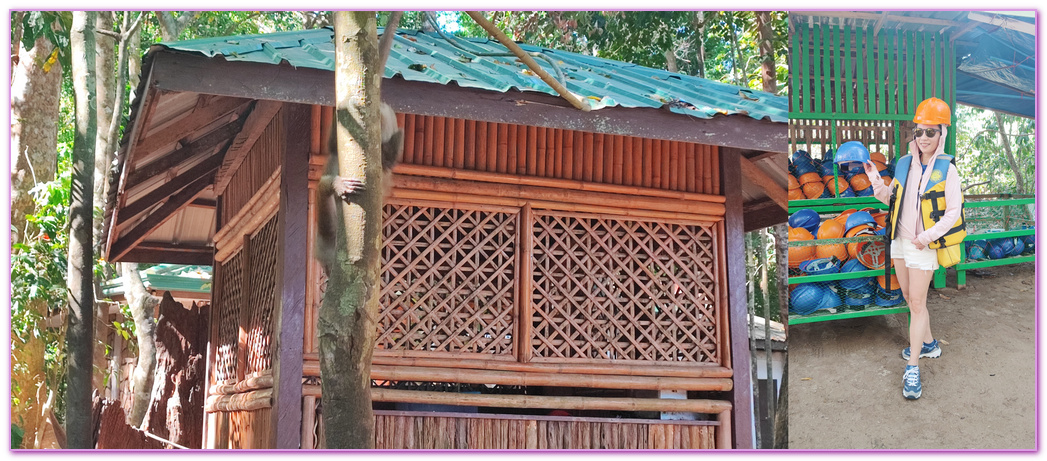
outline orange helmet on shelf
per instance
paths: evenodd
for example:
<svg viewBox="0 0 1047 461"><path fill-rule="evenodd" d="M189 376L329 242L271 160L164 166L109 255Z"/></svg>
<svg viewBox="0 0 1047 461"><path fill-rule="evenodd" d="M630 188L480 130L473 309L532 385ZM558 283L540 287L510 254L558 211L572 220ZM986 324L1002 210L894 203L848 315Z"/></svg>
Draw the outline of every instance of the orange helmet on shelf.
<svg viewBox="0 0 1047 461"><path fill-rule="evenodd" d="M868 177L865 173L859 173L852 177L850 181L851 188L856 191L863 191L872 186Z"/></svg>
<svg viewBox="0 0 1047 461"><path fill-rule="evenodd" d="M828 219L823 221L818 229L817 239L834 239L844 237L844 224L834 219ZM836 256L839 260L844 261L849 259L844 244L831 244L829 245L818 245L816 251L816 256L820 258L824 258L832 256Z"/></svg>
<svg viewBox="0 0 1047 461"><path fill-rule="evenodd" d="M824 192L825 188L821 181L820 181L803 184L802 189L804 196L809 199L817 199L821 197Z"/></svg>
<svg viewBox="0 0 1047 461"><path fill-rule="evenodd" d="M918 124L937 125L950 125L951 119L951 112L948 104L944 101L935 97L931 97L919 103L914 116L913 122Z"/></svg>
<svg viewBox="0 0 1047 461"><path fill-rule="evenodd" d="M870 160L874 163L878 161L884 164L885 165L888 163L885 155L881 153L877 152L872 152L870 155Z"/></svg>
<svg viewBox="0 0 1047 461"><path fill-rule="evenodd" d="M801 189L797 188L795 189L789 189L788 194L788 200L802 200L806 199Z"/></svg>
<svg viewBox="0 0 1047 461"><path fill-rule="evenodd" d="M815 252L814 246L801 246L803 247L790 246L788 250L788 266L794 268L798 268L801 262L814 258ZM813 236L807 229L800 227L794 228L790 227L788 233L789 241L806 241L813 240Z"/></svg>
<svg viewBox="0 0 1047 461"><path fill-rule="evenodd" d="M798 189L800 186L799 182L797 181L796 177L791 174L788 174L788 188L791 189Z"/></svg>
<svg viewBox="0 0 1047 461"><path fill-rule="evenodd" d="M829 191L832 195L838 195L844 192L849 186L848 182L846 178L840 177L838 181L832 176L826 176L825 182L825 186Z"/></svg>
<svg viewBox="0 0 1047 461"><path fill-rule="evenodd" d="M890 279L890 290L896 290L900 289L900 285L897 278L896 274L891 274ZM881 276L876 277L880 287L886 290L888 289L886 280L884 276L880 275Z"/></svg>
<svg viewBox="0 0 1047 461"><path fill-rule="evenodd" d="M801 175L798 179L798 183L801 185L812 183L822 183L822 177L818 173L812 172L808 172L810 173L805 173Z"/></svg>

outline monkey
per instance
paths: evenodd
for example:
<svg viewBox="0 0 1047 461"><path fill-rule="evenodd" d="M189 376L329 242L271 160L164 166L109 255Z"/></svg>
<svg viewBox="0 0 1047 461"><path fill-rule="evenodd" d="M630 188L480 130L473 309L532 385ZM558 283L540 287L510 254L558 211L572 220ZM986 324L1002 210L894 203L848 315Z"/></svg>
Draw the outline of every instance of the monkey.
<svg viewBox="0 0 1047 461"><path fill-rule="evenodd" d="M338 209L335 199L337 197L347 203L367 186L358 179L342 177L338 175L339 169L335 126L332 126L328 140L329 157L325 166L324 174L319 181L316 194L316 227L317 231L315 253L325 267L329 271L336 248ZM392 170L402 158L404 132L397 124L395 113L392 108L384 103L380 104L381 154L383 181L385 188L383 195L387 195L392 186ZM333 120L332 125L338 122Z"/></svg>
<svg viewBox="0 0 1047 461"><path fill-rule="evenodd" d="M328 140L329 157L324 172L317 186L315 255L329 274L336 254L337 222L340 218L335 196L347 203L366 186L361 180L338 176L339 168L336 131L337 120L333 118ZM383 101L380 105L381 158L384 189L383 195L387 195L392 185L392 169L401 160L403 152L403 130L397 126L395 111ZM379 54L376 68L384 70L403 11L393 11L379 42Z"/></svg>

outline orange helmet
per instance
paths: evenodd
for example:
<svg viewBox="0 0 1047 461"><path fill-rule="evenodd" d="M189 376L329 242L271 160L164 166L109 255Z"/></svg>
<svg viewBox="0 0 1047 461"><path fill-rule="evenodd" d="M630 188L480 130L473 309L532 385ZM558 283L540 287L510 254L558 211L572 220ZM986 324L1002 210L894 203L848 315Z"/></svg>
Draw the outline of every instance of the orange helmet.
<svg viewBox="0 0 1047 461"><path fill-rule="evenodd" d="M801 175L798 179L799 184L804 185L811 183L815 183L815 182L819 183L823 182L821 176L814 172L808 172L810 173L805 173Z"/></svg>
<svg viewBox="0 0 1047 461"><path fill-rule="evenodd" d="M809 199L815 199L820 198L824 191L824 186L820 181L816 181L803 184L802 188L804 196Z"/></svg>
<svg viewBox="0 0 1047 461"><path fill-rule="evenodd" d="M886 186L890 187L891 183L893 180L893 178L889 176L881 176Z"/></svg>
<svg viewBox="0 0 1047 461"><path fill-rule="evenodd" d="M859 173L852 177L850 181L851 188L856 191L862 191L872 186L868 177L865 173Z"/></svg>
<svg viewBox="0 0 1047 461"><path fill-rule="evenodd" d="M800 186L799 182L797 181L796 177L791 174L788 174L788 188L791 189L798 189Z"/></svg>
<svg viewBox="0 0 1047 461"><path fill-rule="evenodd" d="M874 152L870 154L870 160L874 162L874 163L878 161L884 164L884 166L887 162L887 160L884 154L878 152Z"/></svg>
<svg viewBox="0 0 1047 461"><path fill-rule="evenodd" d="M873 159L872 162L875 166L877 171L882 171L886 169L887 168L887 164L882 161Z"/></svg>
<svg viewBox="0 0 1047 461"><path fill-rule="evenodd" d="M844 225L833 219L829 219L822 222L818 230L817 239L829 239L842 238L844 235ZM832 244L828 245L818 245L816 249L816 255L819 259L831 256L836 256L839 260L844 261L848 259L846 249L843 244Z"/></svg>
<svg viewBox="0 0 1047 461"><path fill-rule="evenodd" d="M891 274L890 279L890 290L896 290L900 288L900 285L897 278L896 274ZM886 281L885 276L881 275L876 278L880 287L884 289L888 289L886 285Z"/></svg>
<svg viewBox="0 0 1047 461"><path fill-rule="evenodd" d="M838 195L849 187L847 180L843 177L839 178L838 184L833 176L826 176L825 183L826 188L834 195Z"/></svg>
<svg viewBox="0 0 1047 461"><path fill-rule="evenodd" d="M798 188L794 189L789 189L788 194L788 200L803 200L806 198L803 193L801 189Z"/></svg>
<svg viewBox="0 0 1047 461"><path fill-rule="evenodd" d="M861 224L850 229L845 236L848 238L866 235L874 235L873 227L868 224ZM863 241L861 242L855 242L846 244L846 252L849 257L854 258L858 258L861 248L866 244L871 243L867 241Z"/></svg>
<svg viewBox="0 0 1047 461"><path fill-rule="evenodd" d="M951 119L951 112L948 104L944 101L935 97L931 97L919 103L914 116L913 122L918 124L937 125L950 125Z"/></svg>
<svg viewBox="0 0 1047 461"><path fill-rule="evenodd" d="M788 250L788 266L794 268L798 268L801 262L814 258L815 251L813 246L806 246L798 247L790 246ZM813 236L807 229L800 227L794 228L790 227L788 234L789 241L806 241L813 240Z"/></svg>
<svg viewBox="0 0 1047 461"><path fill-rule="evenodd" d="M888 215L888 211L882 211L871 214L879 227L885 227L886 219Z"/></svg>

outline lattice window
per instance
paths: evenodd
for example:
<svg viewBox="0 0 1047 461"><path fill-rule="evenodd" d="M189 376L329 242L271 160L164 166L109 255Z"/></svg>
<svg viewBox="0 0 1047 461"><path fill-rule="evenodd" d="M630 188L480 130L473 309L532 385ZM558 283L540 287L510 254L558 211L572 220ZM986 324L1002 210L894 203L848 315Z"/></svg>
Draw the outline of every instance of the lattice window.
<svg viewBox="0 0 1047 461"><path fill-rule="evenodd" d="M241 310L244 303L243 276L243 251L238 251L221 265L218 272L221 281L217 285L220 291L216 297L219 301L215 303L218 333L216 351L215 368L213 372L215 382L237 378L237 349L239 338L239 319Z"/></svg>
<svg viewBox="0 0 1047 461"><path fill-rule="evenodd" d="M390 350L429 351L435 355L473 353L492 355L513 355L513 345L516 256L517 212L513 209L493 209L471 210L397 204L385 206L381 304L377 349Z"/></svg>
<svg viewBox="0 0 1047 461"><path fill-rule="evenodd" d="M687 225L584 216L558 212L536 211L534 215L532 351L534 361L569 359L653 361L670 362L720 362L718 263L717 244L719 237L714 226Z"/></svg>
<svg viewBox="0 0 1047 461"><path fill-rule="evenodd" d="M276 274L278 218L274 216L255 234L251 238L248 246L250 250L250 300L251 310L246 321L245 330L247 334L247 373L271 369L271 352L273 329L273 315L276 303Z"/></svg>

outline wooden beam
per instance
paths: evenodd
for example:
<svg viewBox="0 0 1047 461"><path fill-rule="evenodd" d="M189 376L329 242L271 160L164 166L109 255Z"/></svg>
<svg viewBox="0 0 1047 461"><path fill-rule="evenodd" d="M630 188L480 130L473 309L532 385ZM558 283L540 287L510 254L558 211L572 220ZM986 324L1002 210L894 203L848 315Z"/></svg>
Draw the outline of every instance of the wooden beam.
<svg viewBox="0 0 1047 461"><path fill-rule="evenodd" d="M878 36L878 33L885 21L889 16L889 11L884 11L879 18L876 23L874 27L874 31L873 33L874 37Z"/></svg>
<svg viewBox="0 0 1047 461"><path fill-rule="evenodd" d="M508 371L420 367L389 365L372 365L371 378L375 380L402 381L425 381L482 384L496 384L520 386L545 386L620 389L731 391L733 383L731 378L692 378L604 375L573 373L524 373ZM748 373L748 365L743 369Z"/></svg>
<svg viewBox="0 0 1047 461"><path fill-rule="evenodd" d="M950 39L953 45L967 43L958 39L980 25L979 21L970 21L968 25L965 26L954 34Z"/></svg>
<svg viewBox="0 0 1047 461"><path fill-rule="evenodd" d="M178 248L166 247L155 247L151 244L142 243L123 255L119 262L183 264L188 265L213 265L213 250L208 246L183 246Z"/></svg>
<svg viewBox="0 0 1047 461"><path fill-rule="evenodd" d="M748 232L787 222L788 217L787 209L783 209L774 201L768 198L759 199L744 204L743 209L745 219L744 232Z"/></svg>
<svg viewBox="0 0 1047 461"><path fill-rule="evenodd" d="M242 98L228 97L215 98L208 104L195 110L180 121L155 134L144 134L135 151L136 157L145 157L162 147L183 140L188 136L212 123L219 118L228 117L230 121L240 118L239 113L250 101Z"/></svg>
<svg viewBox="0 0 1047 461"><path fill-rule="evenodd" d="M787 138L787 123L753 119L747 115L716 116L705 119L674 113L665 109L610 107L586 113L580 112L558 97L536 92L509 91L504 93L432 83L406 81L401 78L383 79L382 99L398 112L543 127L681 141L776 152L785 147L781 140ZM190 91L231 96L330 106L334 105L334 76L332 71L259 63L222 61L191 54L160 51L153 57L154 86L167 91ZM263 94L258 88L267 89Z"/></svg>
<svg viewBox="0 0 1047 461"><path fill-rule="evenodd" d="M244 123L242 131L234 139L216 176L215 190L217 195L221 195L224 191L232 177L246 158L247 154L283 105L280 101L260 100L256 104ZM296 133L292 136L304 136L304 133ZM285 135L289 132L285 131Z"/></svg>
<svg viewBox="0 0 1047 461"><path fill-rule="evenodd" d="M784 210L788 210L788 197L786 189L777 183L762 170L751 161L739 155L739 161L742 173L745 178L759 187L774 201Z"/></svg>
<svg viewBox="0 0 1047 461"><path fill-rule="evenodd" d="M186 206L208 187L212 184L213 172L199 177L189 184L175 195L170 197L167 201L125 234L117 239L110 250L111 257L110 261L115 262L123 261L123 256L144 239L148 234L171 218L177 211Z"/></svg>
<svg viewBox="0 0 1047 461"><path fill-rule="evenodd" d="M304 105L289 105L284 109L282 126L283 154L281 159L280 204L277 236L277 263L276 286L278 290L275 325L277 337L273 346L274 394L273 408L275 449L301 449L303 352L304 319L307 276L310 262L308 258L308 179L311 109Z"/></svg>
<svg viewBox="0 0 1047 461"><path fill-rule="evenodd" d="M212 150L217 146L230 140L241 128L242 122L232 121L222 126L176 150L148 164L138 167L127 175L125 190L132 189L147 180L175 168L202 153Z"/></svg>
<svg viewBox="0 0 1047 461"><path fill-rule="evenodd" d="M744 225L741 193L727 194L725 222L724 220L725 254L719 256L726 261L728 325L731 356L731 367L734 371L734 387L731 394L734 410L734 438L737 449L753 449L754 445L750 423L753 417L752 406L752 385L750 357L748 339L745 254L744 233ZM741 162L742 157L736 149L724 148L722 152L721 173L723 191L739 191L742 185Z"/></svg>
<svg viewBox="0 0 1047 461"><path fill-rule="evenodd" d="M968 20L975 21L1006 29L1020 32L1031 35L1035 37L1036 33L1035 29L1037 25L999 15L991 15L979 12L968 12Z"/></svg>
<svg viewBox="0 0 1047 461"><path fill-rule="evenodd" d="M378 402L424 403L471 406L579 410L609 410L710 413L716 414L731 410L732 406L731 402L721 400L689 399L683 400L675 399L607 397L520 395L497 394L474 394L426 391L416 391L380 388L371 388L372 400ZM303 385L303 394L320 397L320 385ZM745 429L750 430L747 424Z"/></svg>
<svg viewBox="0 0 1047 461"><path fill-rule="evenodd" d="M208 175L216 171L222 160L223 153L221 150L185 171L166 183L147 193L134 202L121 208L121 221L127 222L142 212L162 201L179 190L194 182L203 175ZM119 223L115 228L120 229Z"/></svg>

